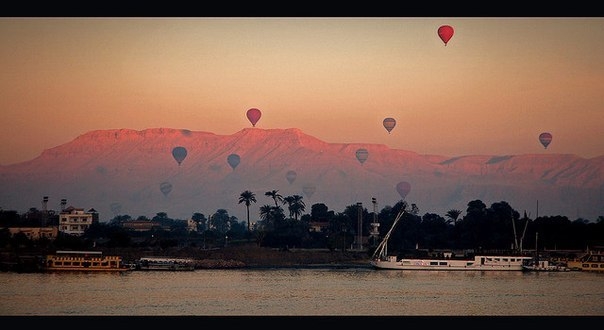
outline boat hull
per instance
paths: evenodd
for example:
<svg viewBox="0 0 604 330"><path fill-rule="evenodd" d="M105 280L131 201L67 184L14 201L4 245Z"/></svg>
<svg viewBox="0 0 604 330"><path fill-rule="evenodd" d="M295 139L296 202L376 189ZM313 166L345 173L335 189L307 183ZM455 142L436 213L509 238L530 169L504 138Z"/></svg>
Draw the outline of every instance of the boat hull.
<svg viewBox="0 0 604 330"><path fill-rule="evenodd" d="M542 272L551 272L570 271L570 268L563 265L550 263L548 260L532 260L523 265L523 271Z"/></svg>
<svg viewBox="0 0 604 330"><path fill-rule="evenodd" d="M597 272L604 272L604 252L591 252L580 258L575 260L571 260L567 262L567 267L572 270L580 271Z"/></svg>
<svg viewBox="0 0 604 330"><path fill-rule="evenodd" d="M48 255L46 257L44 265L44 270L48 272L123 272L131 270L123 264L121 256L104 256L100 251L57 251L56 254Z"/></svg>
<svg viewBox="0 0 604 330"><path fill-rule="evenodd" d="M192 260L188 259L175 258L155 257L144 257L137 261L134 269L144 271L195 271L195 266Z"/></svg>
<svg viewBox="0 0 604 330"><path fill-rule="evenodd" d="M530 257L514 256L477 256L473 259L397 259L393 255L385 260L377 259L371 260L370 264L377 269L436 271L434 270L447 271L522 271L524 260L532 259Z"/></svg>

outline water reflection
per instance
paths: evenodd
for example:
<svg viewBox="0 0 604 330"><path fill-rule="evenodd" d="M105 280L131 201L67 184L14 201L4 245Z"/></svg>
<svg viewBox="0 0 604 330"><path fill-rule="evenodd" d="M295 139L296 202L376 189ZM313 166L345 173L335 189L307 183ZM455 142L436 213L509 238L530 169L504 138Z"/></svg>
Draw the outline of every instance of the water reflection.
<svg viewBox="0 0 604 330"><path fill-rule="evenodd" d="M573 272L540 273L500 272L394 271L359 268L355 269L281 269L247 270L198 270L191 272L130 272L123 274L91 273L25 274L1 273L0 315L198 315L211 316L220 315L327 315L331 316L352 315L392 315L396 316L417 315L541 315L604 315L604 274Z"/></svg>

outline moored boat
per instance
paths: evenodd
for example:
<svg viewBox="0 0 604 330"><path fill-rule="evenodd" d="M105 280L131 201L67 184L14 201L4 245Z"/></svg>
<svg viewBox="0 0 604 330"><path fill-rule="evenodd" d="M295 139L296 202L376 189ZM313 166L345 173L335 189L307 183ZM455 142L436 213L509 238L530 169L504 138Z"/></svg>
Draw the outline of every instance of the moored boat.
<svg viewBox="0 0 604 330"><path fill-rule="evenodd" d="M546 260L533 259L529 259L522 266L524 271L530 271L549 272L566 271L570 271L570 268L562 264L558 263L551 263L550 261Z"/></svg>
<svg viewBox="0 0 604 330"><path fill-rule="evenodd" d="M372 266L378 269L418 270L442 270L453 271L457 270L464 271L522 271L525 260L530 260L530 257L520 256L477 255L472 258L471 257L455 259L444 258L442 259L425 259L403 258L399 259L395 256L388 256L384 258L373 259L370 261Z"/></svg>
<svg viewBox="0 0 604 330"><path fill-rule="evenodd" d="M536 232L535 237L535 253L534 258L525 261L523 265L523 270L526 271L548 272L563 271L568 271L570 270L566 265L561 262L553 262L540 256L538 245L538 232Z"/></svg>
<svg viewBox="0 0 604 330"><path fill-rule="evenodd" d="M151 271L193 271L195 268L194 260L190 259L182 258L160 257L143 257L136 261L134 269L136 270Z"/></svg>
<svg viewBox="0 0 604 330"><path fill-rule="evenodd" d="M576 259L567 261L567 267L571 270L583 271L598 272L604 272L604 252L600 251L591 251Z"/></svg>
<svg viewBox="0 0 604 330"><path fill-rule="evenodd" d="M399 258L394 255L388 255L387 250L388 240L394 228L405 212L401 210L387 233L376 249L370 261L371 266L377 269L408 270L435 270L458 271L522 271L525 263L533 258L528 256L516 255L479 255L459 257L455 257L452 253L446 253L440 258Z"/></svg>
<svg viewBox="0 0 604 330"><path fill-rule="evenodd" d="M58 250L55 254L47 255L45 258L43 269L46 271L84 271L93 272L97 271L110 272L121 272L130 270L131 269L124 264L121 256L109 255L103 255L101 251L76 251Z"/></svg>

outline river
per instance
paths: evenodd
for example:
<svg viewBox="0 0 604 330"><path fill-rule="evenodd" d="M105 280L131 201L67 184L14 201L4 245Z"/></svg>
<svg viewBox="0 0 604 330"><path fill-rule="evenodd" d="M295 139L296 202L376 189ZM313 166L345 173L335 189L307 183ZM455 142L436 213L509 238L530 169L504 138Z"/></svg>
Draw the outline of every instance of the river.
<svg viewBox="0 0 604 330"><path fill-rule="evenodd" d="M581 272L499 272L395 271L366 268L305 268L301 269L280 268L276 269L199 270L180 272L155 272L133 271L120 274L110 273L0 273L0 316L155 316L159 315L190 316L400 316L510 316L604 316L604 274Z"/></svg>

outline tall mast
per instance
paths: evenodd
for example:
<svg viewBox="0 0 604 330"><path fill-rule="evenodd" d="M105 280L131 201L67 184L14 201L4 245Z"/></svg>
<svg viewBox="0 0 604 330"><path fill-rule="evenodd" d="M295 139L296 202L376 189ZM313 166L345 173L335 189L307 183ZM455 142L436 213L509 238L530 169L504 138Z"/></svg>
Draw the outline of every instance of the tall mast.
<svg viewBox="0 0 604 330"><path fill-rule="evenodd" d="M516 229L515 222L512 211L510 211L511 215L511 219L513 227L514 239L514 249L517 250L519 249L517 233Z"/></svg>
<svg viewBox="0 0 604 330"><path fill-rule="evenodd" d="M372 259L376 259L379 257L383 257L387 256L387 248L388 240L396 225L401 218L402 216L405 212L404 208L399 211L391 227L372 255Z"/></svg>

